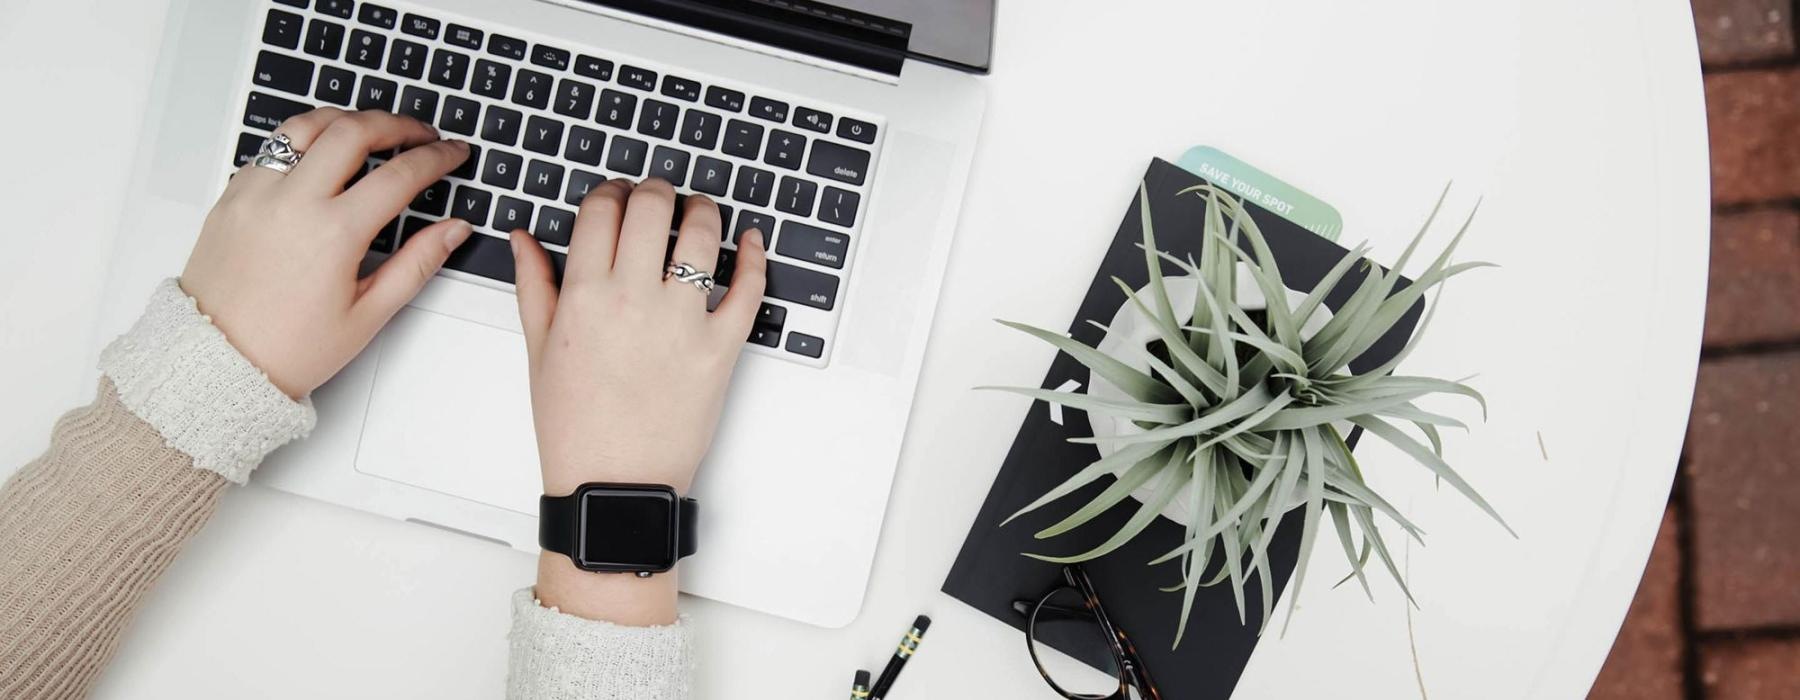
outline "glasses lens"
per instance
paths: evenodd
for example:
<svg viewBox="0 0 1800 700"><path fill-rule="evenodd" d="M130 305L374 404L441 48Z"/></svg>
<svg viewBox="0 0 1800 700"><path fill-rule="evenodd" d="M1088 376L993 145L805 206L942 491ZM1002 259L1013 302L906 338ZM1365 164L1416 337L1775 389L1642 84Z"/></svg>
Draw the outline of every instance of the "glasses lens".
<svg viewBox="0 0 1800 700"><path fill-rule="evenodd" d="M1108 640L1097 619L1086 606L1080 593L1072 588L1061 588L1051 594L1037 610L1032 620L1031 650L1047 680L1069 695L1105 698L1113 696L1119 688L1120 671Z"/></svg>

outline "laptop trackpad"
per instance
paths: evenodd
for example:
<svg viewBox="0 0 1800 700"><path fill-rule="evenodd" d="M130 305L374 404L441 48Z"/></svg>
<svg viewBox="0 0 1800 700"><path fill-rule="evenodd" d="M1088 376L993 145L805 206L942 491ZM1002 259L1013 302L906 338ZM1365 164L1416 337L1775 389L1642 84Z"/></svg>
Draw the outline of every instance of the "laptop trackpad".
<svg viewBox="0 0 1800 700"><path fill-rule="evenodd" d="M375 379L355 465L360 472L535 516L541 484L529 398L527 358L522 335L412 307L403 308L382 334Z"/></svg>

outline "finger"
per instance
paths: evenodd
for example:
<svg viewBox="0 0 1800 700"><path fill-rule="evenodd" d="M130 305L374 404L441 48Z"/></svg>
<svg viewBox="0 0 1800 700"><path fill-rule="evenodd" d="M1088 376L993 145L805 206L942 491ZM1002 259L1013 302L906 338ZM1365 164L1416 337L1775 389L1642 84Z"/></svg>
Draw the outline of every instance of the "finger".
<svg viewBox="0 0 1800 700"><path fill-rule="evenodd" d="M731 285L715 310L712 323L718 324L731 342L741 343L748 337L764 297L766 282L766 254L764 234L757 228L745 232L739 241L736 263L731 279Z"/></svg>
<svg viewBox="0 0 1800 700"><path fill-rule="evenodd" d="M600 280L610 277L620 229L631 187L630 183L622 180L610 180L593 188L583 199L573 226L564 280Z"/></svg>
<svg viewBox="0 0 1800 700"><path fill-rule="evenodd" d="M434 184L466 160L470 151L467 143L458 139L433 142L404 152L373 170L339 197L340 206L348 208L359 231L366 229L372 233L382 225L397 216L424 189Z"/></svg>
<svg viewBox="0 0 1800 700"><path fill-rule="evenodd" d="M695 195L687 198L683 206L684 210L680 229L672 256L672 262L686 262L710 274L715 274L721 239L721 225L718 207L711 199L702 195ZM704 303L705 295L689 294ZM690 283L676 283L686 287Z"/></svg>
<svg viewBox="0 0 1800 700"><path fill-rule="evenodd" d="M345 111L332 107L321 107L284 120L272 133L286 135L296 152L304 153L309 149L328 124L346 115ZM286 176L278 171L248 163L239 169L237 177L232 178L232 184L254 188L269 183L278 182Z"/></svg>
<svg viewBox="0 0 1800 700"><path fill-rule="evenodd" d="M535 368L555 313L558 297L554 269L547 253L533 236L520 229L511 232L511 245L515 261L516 292L522 326L526 341L529 361Z"/></svg>
<svg viewBox="0 0 1800 700"><path fill-rule="evenodd" d="M613 268L616 278L651 284L660 282L668 250L668 243L674 209L674 190L668 182L659 178L650 178L634 188L625 211ZM704 269L714 266L713 260L695 260L693 264Z"/></svg>
<svg viewBox="0 0 1800 700"><path fill-rule="evenodd" d="M461 219L448 219L426 227L409 237L402 246L370 275L365 289L354 305L352 314L371 334L385 324L402 307L411 300L440 269L449 255L471 235L471 226Z"/></svg>
<svg viewBox="0 0 1800 700"><path fill-rule="evenodd" d="M344 116L331 122L304 153L304 157L287 178L290 186L325 196L333 196L341 192L345 184L364 164L371 153L391 149L409 147L438 140L436 129L411 118L378 111L362 111Z"/></svg>

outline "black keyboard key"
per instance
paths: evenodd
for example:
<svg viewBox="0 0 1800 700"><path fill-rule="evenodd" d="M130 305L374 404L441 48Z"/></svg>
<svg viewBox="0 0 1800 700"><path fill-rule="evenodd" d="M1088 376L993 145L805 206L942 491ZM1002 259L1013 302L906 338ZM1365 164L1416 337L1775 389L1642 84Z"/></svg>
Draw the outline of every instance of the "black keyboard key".
<svg viewBox="0 0 1800 700"><path fill-rule="evenodd" d="M726 195L732 168L731 164L723 160L701 155L696 161L693 180L690 185L691 189L716 197L722 197Z"/></svg>
<svg viewBox="0 0 1800 700"><path fill-rule="evenodd" d="M778 347L781 330L777 328L755 325L752 330L747 342L761 345L772 348Z"/></svg>
<svg viewBox="0 0 1800 700"><path fill-rule="evenodd" d="M441 24L438 20L409 13L402 19L401 30L407 34L432 39L437 38Z"/></svg>
<svg viewBox="0 0 1800 700"><path fill-rule="evenodd" d="M306 53L328 59L336 59L341 52L346 30L343 25L320 19L314 19L308 26L305 48Z"/></svg>
<svg viewBox="0 0 1800 700"><path fill-rule="evenodd" d="M623 136L614 136L605 167L613 171L635 176L642 175L649 148L646 142Z"/></svg>
<svg viewBox="0 0 1800 700"><path fill-rule="evenodd" d="M550 75L522 68L518 73L512 92L512 101L518 104L539 109L546 108L552 96L553 80Z"/></svg>
<svg viewBox="0 0 1800 700"><path fill-rule="evenodd" d="M531 63L544 67L559 70L567 70L572 53L565 50L538 44L534 48L531 54Z"/></svg>
<svg viewBox="0 0 1800 700"><path fill-rule="evenodd" d="M860 199L859 194L834 187L827 186L819 207L818 218L822 221L847 228L853 227Z"/></svg>
<svg viewBox="0 0 1800 700"><path fill-rule="evenodd" d="M873 124L846 117L840 121L837 131L839 137L871 145L876 139L876 128Z"/></svg>
<svg viewBox="0 0 1800 700"><path fill-rule="evenodd" d="M427 89L414 86L407 86L402 93L398 113L418 120L427 124L431 124L435 121L439 95L435 92Z"/></svg>
<svg viewBox="0 0 1800 700"><path fill-rule="evenodd" d="M554 201L563 193L564 167L538 160L532 160L525 171L523 190L528 194Z"/></svg>
<svg viewBox="0 0 1800 700"><path fill-rule="evenodd" d="M309 0L274 0L280 4L304 9L309 6Z"/></svg>
<svg viewBox="0 0 1800 700"><path fill-rule="evenodd" d="M753 97L751 100L749 113L753 116L778 123L786 123L789 107L786 103L762 97Z"/></svg>
<svg viewBox="0 0 1800 700"><path fill-rule="evenodd" d="M453 23L448 25L444 37L446 43L466 49L479 50L483 47L484 31Z"/></svg>
<svg viewBox="0 0 1800 700"><path fill-rule="evenodd" d="M361 29L357 29L350 32L349 49L344 58L348 63L373 70L379 70L382 66L387 40L385 36Z"/></svg>
<svg viewBox="0 0 1800 700"><path fill-rule="evenodd" d="M711 107L737 113L743 109L744 93L719 86L710 86L706 92L706 104Z"/></svg>
<svg viewBox="0 0 1800 700"><path fill-rule="evenodd" d="M760 305L754 321L755 326L771 327L778 330L784 325L787 312L786 307L765 302Z"/></svg>
<svg viewBox="0 0 1800 700"><path fill-rule="evenodd" d="M395 39L392 44L386 67L387 72L416 80L422 77L427 66L427 46L402 39Z"/></svg>
<svg viewBox="0 0 1800 700"><path fill-rule="evenodd" d="M298 49L301 40L303 19L300 15L276 9L272 9L267 12L262 39L264 43L290 49Z"/></svg>
<svg viewBox="0 0 1800 700"><path fill-rule="evenodd" d="M829 274L772 260L767 263L766 297L798 303L829 311L834 307L839 283L838 278Z"/></svg>
<svg viewBox="0 0 1800 700"><path fill-rule="evenodd" d="M700 87L699 82L667 74L663 79L661 91L663 95L691 102L698 101L700 94Z"/></svg>
<svg viewBox="0 0 1800 700"><path fill-rule="evenodd" d="M654 90L658 76L656 72L630 65L624 65L619 68L618 79L619 83L626 86L648 91Z"/></svg>
<svg viewBox="0 0 1800 700"><path fill-rule="evenodd" d="M494 34L489 37L487 50L491 54L516 60L525 60L528 43L522 40L498 34Z"/></svg>
<svg viewBox="0 0 1800 700"><path fill-rule="evenodd" d="M598 167L601 163L605 135L602 132L579 126L571 126L563 157L575 162Z"/></svg>
<svg viewBox="0 0 1800 700"><path fill-rule="evenodd" d="M473 234L449 256L443 267L507 283L514 283L515 268L509 241L481 234Z"/></svg>
<svg viewBox="0 0 1800 700"><path fill-rule="evenodd" d="M516 144L524 119L522 114L518 111L492 104L487 109L484 117L481 139L510 146Z"/></svg>
<svg viewBox="0 0 1800 700"><path fill-rule="evenodd" d="M577 57L574 63L574 72L578 75L601 81L607 81L611 79L613 71L613 63L608 60L582 54Z"/></svg>
<svg viewBox="0 0 1800 700"><path fill-rule="evenodd" d="M396 82L371 75L364 75L357 96L356 109L361 110L393 111L399 88Z"/></svg>
<svg viewBox="0 0 1800 700"><path fill-rule="evenodd" d="M234 167L242 167L248 164L259 153L261 144L265 138L248 132L239 134L232 162Z"/></svg>
<svg viewBox="0 0 1800 700"><path fill-rule="evenodd" d="M731 229L731 233L734 244L740 243L743 234L748 230L755 229L762 233L764 245L768 245L774 237L777 223L774 217L764 213L747 210L742 210L738 215L735 224Z"/></svg>
<svg viewBox="0 0 1800 700"><path fill-rule="evenodd" d="M308 111L312 108L306 104L258 92L252 91L247 99L243 121L244 125L269 131L273 130L288 118Z"/></svg>
<svg viewBox="0 0 1800 700"><path fill-rule="evenodd" d="M721 241L726 240L734 210L731 206L725 204L719 203L715 200L719 212L721 228Z"/></svg>
<svg viewBox="0 0 1800 700"><path fill-rule="evenodd" d="M832 115L825 112L804 107L796 107L793 122L794 126L822 133L829 133L833 119Z"/></svg>
<svg viewBox="0 0 1800 700"><path fill-rule="evenodd" d="M371 252L388 253L393 253L400 239L400 233L401 221L397 218L383 226L371 242L370 248Z"/></svg>
<svg viewBox="0 0 1800 700"><path fill-rule="evenodd" d="M303 96L309 94L314 68L312 62L268 51L261 51L253 75L253 82L258 85Z"/></svg>
<svg viewBox="0 0 1800 700"><path fill-rule="evenodd" d="M380 5L365 3L358 13L358 22L387 29L392 29L397 25L398 15L395 10Z"/></svg>
<svg viewBox="0 0 1800 700"><path fill-rule="evenodd" d="M459 185L455 190L452 201L451 215L469 222L476 227L486 225L492 200L492 194L484 190L465 185Z"/></svg>
<svg viewBox="0 0 1800 700"><path fill-rule="evenodd" d="M715 285L729 287L735 270L736 252L730 249L721 249L714 268Z"/></svg>
<svg viewBox="0 0 1800 700"><path fill-rule="evenodd" d="M524 165L523 156L498 150L491 150L482 167L481 181L485 184L507 190L517 189L519 184Z"/></svg>
<svg viewBox="0 0 1800 700"><path fill-rule="evenodd" d="M764 157L765 162L780 167L797 170L802 163L807 139L800 134L778 129L771 131Z"/></svg>
<svg viewBox="0 0 1800 700"><path fill-rule="evenodd" d="M446 95L443 110L440 116L438 125L440 129L465 136L475 135L479 120L480 105L476 102L456 95Z"/></svg>
<svg viewBox="0 0 1800 700"><path fill-rule="evenodd" d="M649 176L663 178L676 187L683 187L686 181L690 158L690 154L682 150L661 146L657 146L651 159Z"/></svg>
<svg viewBox="0 0 1800 700"><path fill-rule="evenodd" d="M863 184L867 175L866 171L871 157L869 152L825 141L819 141L814 144L807 166L807 172L815 176L824 177L856 185Z"/></svg>
<svg viewBox="0 0 1800 700"><path fill-rule="evenodd" d="M780 181L775 199L776 208L780 211L799 216L811 216L814 205L818 186L813 182L794 177L783 176Z"/></svg>
<svg viewBox="0 0 1800 700"><path fill-rule="evenodd" d="M797 332L790 332L785 345L786 351L812 358L818 358L822 356L823 350L823 339L810 335Z"/></svg>
<svg viewBox="0 0 1800 700"><path fill-rule="evenodd" d="M764 128L756 124L732 118L727 124L721 149L727 154L753 161L757 159L760 153Z"/></svg>
<svg viewBox="0 0 1800 700"><path fill-rule="evenodd" d="M563 201L567 204L574 206L579 206L581 202L592 189L605 182L606 178L600 174L578 169L574 169L569 172L568 182Z"/></svg>
<svg viewBox="0 0 1800 700"><path fill-rule="evenodd" d="M722 119L717 115L695 109L688 109L683 117L679 139L684 144L707 150L713 149L716 145Z"/></svg>
<svg viewBox="0 0 1800 700"><path fill-rule="evenodd" d="M419 216L406 216L403 220L398 243L403 244L424 229L438 221L433 219Z"/></svg>
<svg viewBox="0 0 1800 700"><path fill-rule="evenodd" d="M316 0L314 7L315 11L344 19L350 19L353 15L354 4L353 0Z"/></svg>
<svg viewBox="0 0 1800 700"><path fill-rule="evenodd" d="M534 115L528 118L524 133L523 147L530 151L554 156L562 146L564 125L559 121Z"/></svg>
<svg viewBox="0 0 1800 700"><path fill-rule="evenodd" d="M329 65L320 66L318 79L314 95L315 99L347 107L354 97L356 76L348 70Z"/></svg>
<svg viewBox="0 0 1800 700"><path fill-rule="evenodd" d="M775 184L775 175L770 172L747 166L743 166L738 169L736 182L733 193L733 198L741 202L758 206L767 206L771 200Z"/></svg>
<svg viewBox="0 0 1800 700"><path fill-rule="evenodd" d="M449 208L451 193L451 183L446 180L440 180L421 191L411 202L410 208L418 212L440 217L445 216Z"/></svg>
<svg viewBox="0 0 1800 700"><path fill-rule="evenodd" d="M461 89L465 83L470 66L471 58L466 54L446 49L439 49L434 52L429 79L430 83L453 89Z"/></svg>
<svg viewBox="0 0 1800 700"><path fill-rule="evenodd" d="M469 154L465 160L448 174L451 176L469 180L475 179L481 159L481 147L470 143L469 148Z"/></svg>
<svg viewBox="0 0 1800 700"><path fill-rule="evenodd" d="M566 246L570 244L575 213L564 209L548 206L544 206L539 209L535 225L532 230L533 236L543 243Z"/></svg>
<svg viewBox="0 0 1800 700"><path fill-rule="evenodd" d="M812 226L791 220L783 222L775 251L784 256L838 269L842 268L848 253L849 235Z"/></svg>
<svg viewBox="0 0 1800 700"><path fill-rule="evenodd" d="M501 196L495 208L492 223L492 228L500 232L509 233L516 229L529 228L533 209L533 205L527 201L507 196Z"/></svg>
<svg viewBox="0 0 1800 700"><path fill-rule="evenodd" d="M611 89L601 90L598 109L594 117L598 123L620 129L629 129L638 99L633 95Z"/></svg>
<svg viewBox="0 0 1800 700"><path fill-rule="evenodd" d="M596 88L589 83L565 78L559 82L553 109L556 113L579 119L586 119L592 112Z"/></svg>
<svg viewBox="0 0 1800 700"><path fill-rule="evenodd" d="M663 139L672 139L677 128L679 108L673 104L653 99L645 99L638 122L638 132L644 134Z"/></svg>
<svg viewBox="0 0 1800 700"><path fill-rule="evenodd" d="M511 68L503 64L485 59L475 61L474 78L470 85L469 89L477 95L497 100L505 99L510 81Z"/></svg>

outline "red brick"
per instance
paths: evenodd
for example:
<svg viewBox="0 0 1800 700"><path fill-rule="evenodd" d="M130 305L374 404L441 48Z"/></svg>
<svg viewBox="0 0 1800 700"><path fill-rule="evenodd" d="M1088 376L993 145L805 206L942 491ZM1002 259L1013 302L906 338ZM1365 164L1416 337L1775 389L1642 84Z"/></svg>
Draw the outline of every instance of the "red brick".
<svg viewBox="0 0 1800 700"><path fill-rule="evenodd" d="M1701 365L1689 431L1686 461L1691 552L1696 625L1703 630L1725 630L1800 624L1800 530L1800 425L1800 353L1786 352L1709 360Z"/></svg>
<svg viewBox="0 0 1800 700"><path fill-rule="evenodd" d="M1707 66L1736 64L1785 58L1795 54L1795 32L1790 12L1792 0L1693 0L1692 6L1702 61Z"/></svg>
<svg viewBox="0 0 1800 700"><path fill-rule="evenodd" d="M1800 339L1800 211L1788 208L1754 210L1714 216L1704 342L1714 347Z"/></svg>
<svg viewBox="0 0 1800 700"><path fill-rule="evenodd" d="M1681 606L1679 585L1681 555L1675 511L1671 505L1666 511L1649 560L1630 609L1609 656L1588 696L1588 700L1681 700L1683 696L1683 661L1684 642L1680 622Z"/></svg>
<svg viewBox="0 0 1800 700"><path fill-rule="evenodd" d="M1708 700L1764 700L1800 698L1800 639L1746 639L1706 643L1701 648L1702 681Z"/></svg>
<svg viewBox="0 0 1800 700"><path fill-rule="evenodd" d="M1734 204L1800 198L1800 70L1788 68L1777 70L1721 73L1705 76L1705 84L1712 164L1713 196L1715 204Z"/></svg>

